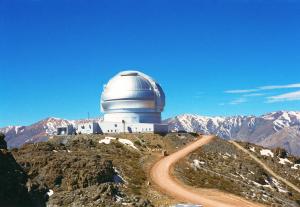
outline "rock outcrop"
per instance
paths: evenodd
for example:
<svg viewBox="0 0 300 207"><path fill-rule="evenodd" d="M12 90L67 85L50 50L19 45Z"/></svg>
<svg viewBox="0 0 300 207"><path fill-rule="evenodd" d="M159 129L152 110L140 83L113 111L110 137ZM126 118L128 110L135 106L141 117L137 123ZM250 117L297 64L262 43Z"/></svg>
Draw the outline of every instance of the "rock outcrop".
<svg viewBox="0 0 300 207"><path fill-rule="evenodd" d="M138 162L139 157L136 150L131 150L118 143L112 143L108 146L101 144L97 141L101 135L92 135L87 138L83 135L78 135L68 139L62 139L62 137L57 137L49 142L43 142L32 144L26 144L19 149L12 149L13 153L20 165L28 175L33 182L41 182L49 187L50 196L46 207L65 206L120 206L124 203L128 203L134 206L152 206L147 199L136 197L138 195L130 192L133 184L137 187L138 183L129 183L125 186L124 181L117 168L126 167L130 167L127 160L121 164L117 163L123 158L126 159L126 155L136 159L133 163Z"/></svg>
<svg viewBox="0 0 300 207"><path fill-rule="evenodd" d="M22 168L16 161L12 155L7 149L6 143L4 139L4 135L0 133L0 192L0 196L1 206L6 206L10 207L19 206L31 206L35 207L44 206L47 199L47 191L48 191L47 187L36 182L32 182Z"/></svg>

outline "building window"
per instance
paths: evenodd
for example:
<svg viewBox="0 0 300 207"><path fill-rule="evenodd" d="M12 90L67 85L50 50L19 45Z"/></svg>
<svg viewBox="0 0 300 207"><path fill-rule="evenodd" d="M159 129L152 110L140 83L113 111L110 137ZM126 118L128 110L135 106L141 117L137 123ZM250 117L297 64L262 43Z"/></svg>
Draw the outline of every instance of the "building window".
<svg viewBox="0 0 300 207"><path fill-rule="evenodd" d="M117 127L117 124L113 125L116 127Z"/></svg>

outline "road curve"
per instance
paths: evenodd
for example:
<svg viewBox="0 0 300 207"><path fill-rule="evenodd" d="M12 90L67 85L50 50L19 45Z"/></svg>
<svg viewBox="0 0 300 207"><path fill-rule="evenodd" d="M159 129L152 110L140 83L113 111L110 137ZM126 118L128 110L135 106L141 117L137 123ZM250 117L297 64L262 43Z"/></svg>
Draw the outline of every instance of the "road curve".
<svg viewBox="0 0 300 207"><path fill-rule="evenodd" d="M230 142L236 146L239 149L246 153L256 162L262 167L271 175L277 179L281 181L291 188L300 193L300 188L299 188L287 180L277 174L270 168L257 157L246 149L236 142L234 141L228 141Z"/></svg>
<svg viewBox="0 0 300 207"><path fill-rule="evenodd" d="M179 201L196 204L200 204L206 207L260 207L265 206L259 204L253 203L235 195L227 193L212 189L194 189L176 181L171 174L172 166L178 161L186 156L193 151L202 146L208 143L214 139L214 136L203 136L200 139L190 144L176 152L168 156L163 158L154 164L150 172L150 176L153 182L158 185L161 191Z"/></svg>

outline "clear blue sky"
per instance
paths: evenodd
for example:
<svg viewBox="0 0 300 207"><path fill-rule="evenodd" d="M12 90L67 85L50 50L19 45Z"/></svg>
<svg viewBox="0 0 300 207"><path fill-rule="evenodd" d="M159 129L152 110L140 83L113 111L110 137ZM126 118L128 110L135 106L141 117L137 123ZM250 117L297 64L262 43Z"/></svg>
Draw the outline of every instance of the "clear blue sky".
<svg viewBox="0 0 300 207"><path fill-rule="evenodd" d="M195 113L203 115L215 115L258 114L278 110L300 110L300 1L277 0L222 0L197 0L179 1L153 0L149 1L131 0L94 0L0 0L0 126L13 125L27 125L49 116L71 119L86 118L88 111L92 117L100 116L99 100L103 85L120 70L137 69L155 78L162 86L166 93L167 103L163 118L183 113Z"/></svg>

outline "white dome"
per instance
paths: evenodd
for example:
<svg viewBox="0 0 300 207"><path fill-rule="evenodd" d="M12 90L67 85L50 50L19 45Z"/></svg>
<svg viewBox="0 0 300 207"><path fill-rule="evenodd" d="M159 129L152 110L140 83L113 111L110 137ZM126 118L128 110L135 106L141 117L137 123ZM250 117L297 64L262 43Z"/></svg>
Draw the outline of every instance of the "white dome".
<svg viewBox="0 0 300 207"><path fill-rule="evenodd" d="M159 84L150 77L138 71L124 71L119 73L111 79L105 87L101 96L101 110L105 113L105 117L112 117L119 119L115 117L120 117L122 112L122 118L130 117L129 119L134 122L160 122L160 112L162 112L165 104L165 96L163 91ZM131 119L134 113L134 120ZM153 116L157 117L155 117L153 121Z"/></svg>

